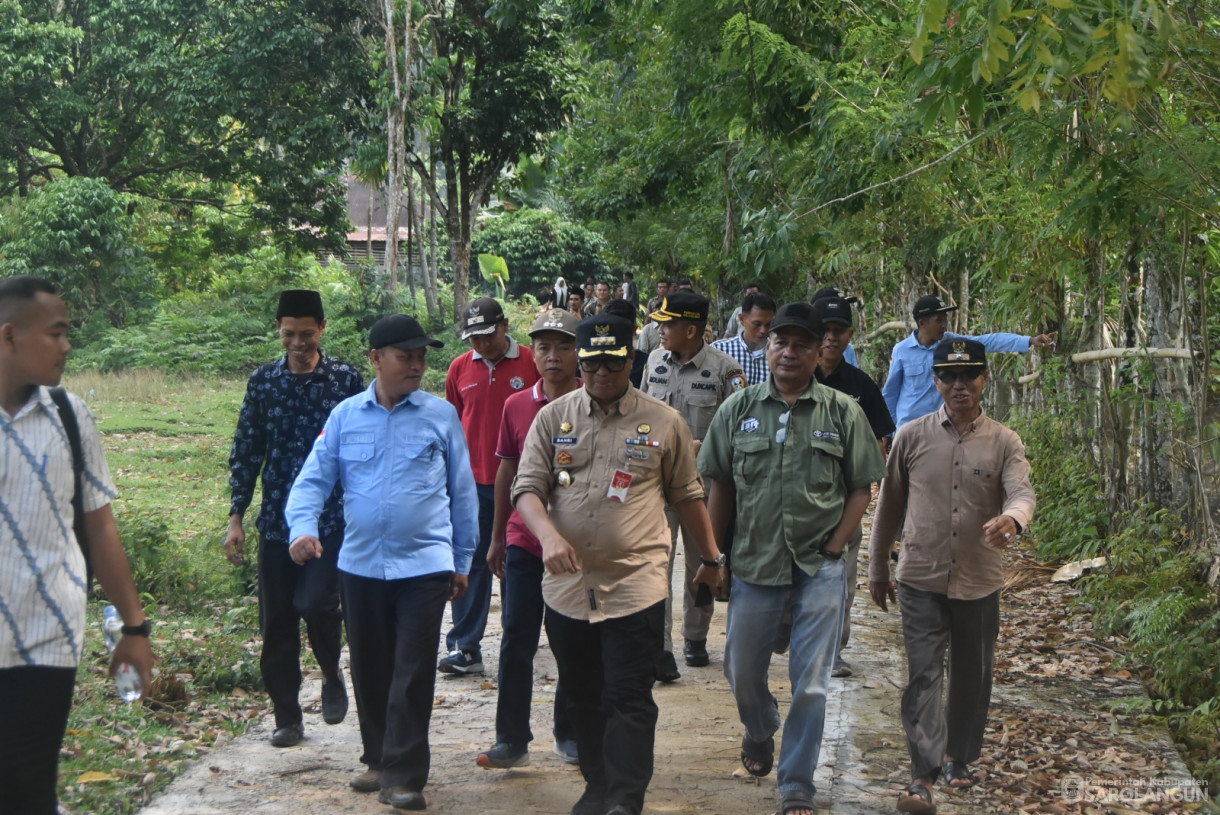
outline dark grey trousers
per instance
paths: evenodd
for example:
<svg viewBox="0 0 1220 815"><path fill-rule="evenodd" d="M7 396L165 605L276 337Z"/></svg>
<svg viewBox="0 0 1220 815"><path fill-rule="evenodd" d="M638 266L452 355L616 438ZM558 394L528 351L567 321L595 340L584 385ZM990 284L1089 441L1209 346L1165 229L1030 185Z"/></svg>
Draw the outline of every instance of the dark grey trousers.
<svg viewBox="0 0 1220 815"><path fill-rule="evenodd" d="M994 649L999 630L999 591L978 600L964 601L900 584L899 593L908 666L908 683L902 696L901 715L912 763L911 778L938 777L944 755L965 763L976 761L981 752L994 674ZM949 652L949 684L946 704L942 707L945 652Z"/></svg>

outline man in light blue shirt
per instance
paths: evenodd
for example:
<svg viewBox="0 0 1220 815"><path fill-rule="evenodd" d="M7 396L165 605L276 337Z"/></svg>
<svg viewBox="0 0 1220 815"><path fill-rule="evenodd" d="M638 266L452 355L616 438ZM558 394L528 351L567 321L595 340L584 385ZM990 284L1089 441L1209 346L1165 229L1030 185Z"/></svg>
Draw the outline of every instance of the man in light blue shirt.
<svg viewBox="0 0 1220 815"><path fill-rule="evenodd" d="M349 782L361 793L380 790L379 801L401 809L425 810L424 788L430 764L428 730L434 695L438 645L445 604L464 593L478 536L478 500L465 437L454 406L421 390L426 346L441 347L412 317L396 314L380 319L370 330L370 360L378 376L367 390L340 403L330 414L290 492L285 512L290 531L290 556L298 565L322 555L317 516L337 482L344 488L345 537L338 564L363 749L361 760L369 769Z"/></svg>
<svg viewBox="0 0 1220 815"><path fill-rule="evenodd" d="M1005 352L1028 353L1031 347L1047 347L1053 343L1053 338L1045 333L1034 337L1007 333L995 333L972 337L947 332L946 313L958 310L956 306L945 306L935 294L919 298L912 311L918 329L895 345L892 354L889 374L882 393L898 430L907 422L938 410L943 401L935 386L932 371L932 356L934 346L943 339L973 339L981 343L988 352Z"/></svg>

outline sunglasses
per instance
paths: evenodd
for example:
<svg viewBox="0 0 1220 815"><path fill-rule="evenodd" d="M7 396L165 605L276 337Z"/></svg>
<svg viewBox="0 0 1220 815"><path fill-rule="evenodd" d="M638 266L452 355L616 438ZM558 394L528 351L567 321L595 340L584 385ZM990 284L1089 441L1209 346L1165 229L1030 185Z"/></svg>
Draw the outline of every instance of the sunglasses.
<svg viewBox="0 0 1220 815"><path fill-rule="evenodd" d="M982 368L975 370L943 371L936 371L935 376L942 382L950 385L958 382L965 383L969 383L975 381L984 371Z"/></svg>
<svg viewBox="0 0 1220 815"><path fill-rule="evenodd" d="M586 359L581 359L579 363L582 370L586 373L594 373L603 367L610 373L618 373L624 370L628 361L626 357L617 357L599 356Z"/></svg>

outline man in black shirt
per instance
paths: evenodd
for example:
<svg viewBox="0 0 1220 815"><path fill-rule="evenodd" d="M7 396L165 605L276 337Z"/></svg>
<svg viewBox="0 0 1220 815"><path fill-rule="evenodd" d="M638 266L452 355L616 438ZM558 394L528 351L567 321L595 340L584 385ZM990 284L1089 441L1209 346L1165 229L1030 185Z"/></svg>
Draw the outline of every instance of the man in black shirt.
<svg viewBox="0 0 1220 815"><path fill-rule="evenodd" d="M814 302L814 312L825 328L819 364L814 374L818 382L851 396L862 408L884 455L887 451L887 440L896 430L880 389L867 374L844 360L844 353L851 342L853 334L851 304L847 299L840 297L827 297ZM850 632L850 608L855 596L858 553L863 529L859 526L848 543L844 559L847 570L848 595L843 627L832 676L843 677L852 675L851 667L841 658L841 651L848 643Z"/></svg>

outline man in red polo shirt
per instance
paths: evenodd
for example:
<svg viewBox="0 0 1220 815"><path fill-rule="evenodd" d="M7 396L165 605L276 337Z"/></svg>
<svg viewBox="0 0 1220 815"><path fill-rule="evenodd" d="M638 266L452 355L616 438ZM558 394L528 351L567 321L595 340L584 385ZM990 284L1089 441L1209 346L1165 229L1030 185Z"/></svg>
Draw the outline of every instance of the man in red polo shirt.
<svg viewBox="0 0 1220 815"><path fill-rule="evenodd" d="M453 626L446 636L446 646L450 653L438 663L438 671L458 675L482 674L484 670L481 652L481 643L489 612L492 576L486 560L491 540L495 503L495 483L499 462L495 454L504 403L510 395L529 388L539 379L530 348L521 346L508 333L508 321L500 304L492 298L477 298L468 304L464 312L462 340L470 340L472 349L454 360L448 371L445 386L446 399L456 408L467 439L479 500L479 544L474 554L467 592L452 603Z"/></svg>
<svg viewBox="0 0 1220 815"><path fill-rule="evenodd" d="M477 757L478 766L505 769L529 764L528 744L533 738L530 728L530 712L533 695L533 666L543 620L542 580L544 573L541 545L511 505L510 492L525 439L536 415L545 404L582 386L576 374L578 362L575 335L579 317L557 307L538 315L530 332L534 360L540 379L530 390L511 395L505 404L496 453L500 461L496 479L496 510L491 544L487 560L492 573L503 579L502 619L495 745ZM566 709L566 694L562 686L557 686L554 713L554 751L568 763L578 762L575 730Z"/></svg>

